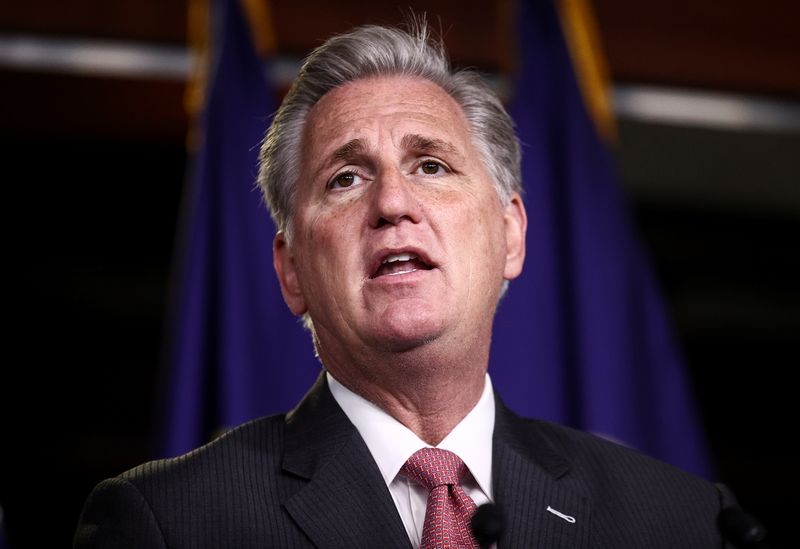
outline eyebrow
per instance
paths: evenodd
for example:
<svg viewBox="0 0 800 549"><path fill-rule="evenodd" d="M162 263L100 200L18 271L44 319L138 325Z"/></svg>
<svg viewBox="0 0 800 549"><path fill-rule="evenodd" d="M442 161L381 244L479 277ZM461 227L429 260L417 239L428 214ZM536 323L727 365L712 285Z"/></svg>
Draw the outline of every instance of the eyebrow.
<svg viewBox="0 0 800 549"><path fill-rule="evenodd" d="M366 147L362 139L357 138L350 141L335 150L331 156L331 163L340 161L349 162L355 158L363 155Z"/></svg>
<svg viewBox="0 0 800 549"><path fill-rule="evenodd" d="M447 141L439 139L426 137L418 134L406 134L401 141L401 145L404 149L417 151L425 153L452 153L456 152L455 147Z"/></svg>
<svg viewBox="0 0 800 549"><path fill-rule="evenodd" d="M317 176L326 169L340 162L350 163L355 159L364 155L366 149L366 145L362 139L357 138L350 141L334 150L328 158L316 169L315 174Z"/></svg>

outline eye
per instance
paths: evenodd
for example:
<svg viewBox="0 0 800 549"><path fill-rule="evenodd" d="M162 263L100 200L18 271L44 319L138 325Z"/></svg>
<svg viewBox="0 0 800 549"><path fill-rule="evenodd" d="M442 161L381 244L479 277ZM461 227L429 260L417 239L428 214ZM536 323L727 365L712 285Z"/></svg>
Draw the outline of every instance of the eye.
<svg viewBox="0 0 800 549"><path fill-rule="evenodd" d="M355 172L351 171L348 171L337 174L328 184L328 189L338 189L347 188L360 183L362 178Z"/></svg>
<svg viewBox="0 0 800 549"><path fill-rule="evenodd" d="M441 162L432 160L424 160L419 166L417 170L425 175L440 175L449 171Z"/></svg>

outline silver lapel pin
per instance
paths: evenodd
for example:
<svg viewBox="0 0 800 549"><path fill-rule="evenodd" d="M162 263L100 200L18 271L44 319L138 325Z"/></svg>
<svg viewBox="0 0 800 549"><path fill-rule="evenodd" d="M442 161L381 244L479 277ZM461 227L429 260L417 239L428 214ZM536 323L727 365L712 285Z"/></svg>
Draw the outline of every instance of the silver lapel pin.
<svg viewBox="0 0 800 549"><path fill-rule="evenodd" d="M551 513L561 518L570 523L575 523L576 519L573 517L565 514L553 508L548 505L547 509L546 510Z"/></svg>

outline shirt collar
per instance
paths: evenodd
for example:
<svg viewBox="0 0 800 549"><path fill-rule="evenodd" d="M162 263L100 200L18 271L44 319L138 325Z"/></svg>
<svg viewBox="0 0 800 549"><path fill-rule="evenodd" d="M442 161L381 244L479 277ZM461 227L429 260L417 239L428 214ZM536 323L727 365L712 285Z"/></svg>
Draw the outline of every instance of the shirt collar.
<svg viewBox="0 0 800 549"><path fill-rule="evenodd" d="M359 432L375 460L387 486L394 480L405 462L412 454L421 448L430 446L405 426L374 404L342 385L328 371L327 379L332 395ZM482 396L474 407L436 447L455 452L464 462L480 488L489 498L493 498L492 487L492 438L495 415L494 395L490 378L487 372Z"/></svg>

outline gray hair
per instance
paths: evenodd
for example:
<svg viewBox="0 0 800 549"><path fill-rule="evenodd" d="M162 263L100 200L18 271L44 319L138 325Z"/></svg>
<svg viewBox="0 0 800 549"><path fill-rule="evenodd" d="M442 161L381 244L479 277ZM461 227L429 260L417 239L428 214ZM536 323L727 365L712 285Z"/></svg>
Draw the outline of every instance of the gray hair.
<svg viewBox="0 0 800 549"><path fill-rule="evenodd" d="M269 128L260 150L258 182L277 228L290 238L297 181L302 159L302 140L303 130L310 110L327 92L351 82L369 77L398 75L418 77L436 83L459 104L469 125L473 141L494 181L496 189L503 204L507 204L513 192L521 192L520 152L512 121L494 90L473 70L451 70L442 42L431 39L424 19L412 23L409 30L369 25L333 37L309 54Z"/></svg>

